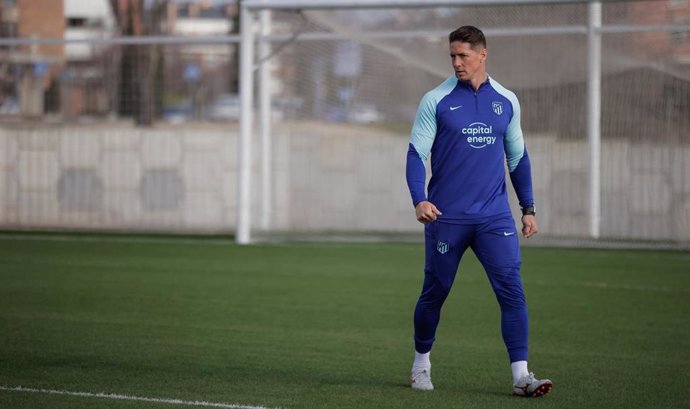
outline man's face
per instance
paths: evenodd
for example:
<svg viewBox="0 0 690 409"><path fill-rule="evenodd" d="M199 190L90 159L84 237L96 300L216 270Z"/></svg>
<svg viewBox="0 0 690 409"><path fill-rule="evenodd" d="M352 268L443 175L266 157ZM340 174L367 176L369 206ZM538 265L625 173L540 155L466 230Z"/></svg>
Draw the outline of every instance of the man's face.
<svg viewBox="0 0 690 409"><path fill-rule="evenodd" d="M462 81L471 81L474 79L484 80L485 68L484 64L488 50L480 45L473 49L469 43L455 41L450 44L450 54L454 71L457 78Z"/></svg>

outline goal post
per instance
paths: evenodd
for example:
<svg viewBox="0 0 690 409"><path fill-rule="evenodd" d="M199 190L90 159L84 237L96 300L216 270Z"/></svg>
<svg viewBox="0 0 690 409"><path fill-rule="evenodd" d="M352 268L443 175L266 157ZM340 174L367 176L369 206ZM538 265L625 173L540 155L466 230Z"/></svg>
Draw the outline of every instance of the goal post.
<svg viewBox="0 0 690 409"><path fill-rule="evenodd" d="M251 181L249 176L251 171L251 137L253 118L251 113L254 77L254 34L252 29L256 15L260 16L260 58L266 55L269 48L266 38L270 32L270 9L321 10L340 9L440 7L543 4L589 2L588 47L588 66L591 74L588 78L587 114L588 122L587 130L590 149L589 212L589 235L593 238L599 238L600 204L599 180L600 156L600 103L601 43L600 39L601 15L601 2L584 0L491 0L487 1L467 0L366 0L353 1L333 0L323 1L248 0L241 3L241 60L240 81L241 107L239 149L238 215L237 219L236 240L238 244L251 244ZM262 147L261 163L262 167L262 190L261 227L269 230L272 198L271 189L272 180L270 176L272 159L270 136L270 73L266 66L268 59L259 64L260 115L259 117Z"/></svg>
<svg viewBox="0 0 690 409"><path fill-rule="evenodd" d="M389 0L316 1L248 0L242 2L242 48L271 41L275 68L266 70L265 57L248 50L242 52L242 115L240 119L237 242L244 245L254 241L253 230L261 228L263 236L282 233L348 231L361 232L411 232L414 224L399 220L409 208L401 188L402 173L387 168L400 165L403 155L389 159L386 151L405 142L386 138L406 138L418 99L451 71L443 57L443 38L460 23L477 25L485 31L490 44L489 72L510 89L516 90L523 106L523 127L534 163L535 190L540 206L542 231L548 236L575 239L688 241L675 219L690 224L690 206L686 184L686 159L648 164L638 160L662 149L665 156L675 156L687 150L687 103L672 105L666 100L682 101L690 80L685 56L677 55L684 48L690 26L681 19L661 17L683 13L661 3L644 1L536 0L455 1ZM253 83L259 78L260 96L258 122L262 142L261 155L252 154ZM272 97L301 101L290 121L272 119ZM654 125L665 131L654 147L644 141ZM656 45L667 54L660 63L648 44ZM272 12L271 33L264 31L269 21L258 16L268 10ZM651 196L662 197L664 211L655 210ZM648 100L647 116L642 115L641 97ZM640 222L640 215L652 216L653 223ZM374 207L369 219L356 216ZM640 180L653 181L653 187L643 186ZM252 168L254 161L261 161L261 170ZM377 210L393 203L390 212Z"/></svg>

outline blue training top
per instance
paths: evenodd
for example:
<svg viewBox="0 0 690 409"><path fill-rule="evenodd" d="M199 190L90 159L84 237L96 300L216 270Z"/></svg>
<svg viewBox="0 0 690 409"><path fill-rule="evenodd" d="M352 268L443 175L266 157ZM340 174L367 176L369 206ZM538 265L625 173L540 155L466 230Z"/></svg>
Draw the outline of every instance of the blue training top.
<svg viewBox="0 0 690 409"><path fill-rule="evenodd" d="M504 157L521 206L534 205L530 164L520 124L520 105L515 95L490 77L475 91L471 85L452 76L428 93L421 100L412 129L407 159L406 176L414 206L421 201L429 200L443 213L437 220L452 223L471 222L510 212L505 181ZM431 156L432 176L428 187L428 200L425 193L426 172L424 163Z"/></svg>

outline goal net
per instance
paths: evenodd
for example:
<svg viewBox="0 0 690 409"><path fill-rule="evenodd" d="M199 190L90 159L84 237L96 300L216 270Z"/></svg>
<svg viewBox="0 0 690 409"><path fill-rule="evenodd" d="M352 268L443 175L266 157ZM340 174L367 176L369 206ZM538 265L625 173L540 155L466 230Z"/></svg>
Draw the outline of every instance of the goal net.
<svg viewBox="0 0 690 409"><path fill-rule="evenodd" d="M589 4L572 2L420 8L271 9L270 35L260 36L259 9L252 9L257 43L268 42L268 49L255 47L255 95L268 88L271 119L259 116L255 97L252 158L239 158L239 43L236 1L207 2L142 2L144 22L154 29L129 38L123 27L104 32L111 22L65 27L64 42L0 38L0 89L0 227L4 229L72 229L234 234L239 222L249 222L252 237L257 240L348 237L422 240L421 226L416 221L405 179L405 163L411 126L421 97L452 74L446 35L461 25L475 25L485 32L488 44L487 70L492 77L516 93L522 105L522 126L532 163L533 183L541 234L538 243L551 244L556 239L576 245L591 245L591 185L587 103L590 57L588 42ZM689 1L604 1L601 6L601 139L599 244L635 243L646 246L690 246L690 5ZM240 159L250 160L250 220L238 220ZM270 125L268 143L262 147L261 130ZM519 220L518 207L511 192L513 214ZM88 38L88 30L102 30ZM269 76L257 75L265 67Z"/></svg>
<svg viewBox="0 0 690 409"><path fill-rule="evenodd" d="M476 25L486 33L489 53L487 69L491 76L516 93L522 105L522 124L533 167L534 190L542 235L582 241L589 236L589 152L587 136L588 4L552 4L490 7L455 7L420 9L389 9L273 11L273 30L289 40L272 44L282 49L270 63L274 86L274 99L299 102L292 116L273 120L276 173L272 230L294 232L419 232L404 177L405 158L411 125L421 96L452 74L447 45L447 33L461 25ZM690 36L688 26L672 29L667 26L688 21L688 6L675 2L619 2L602 4L601 149L601 237L609 241L689 242L690 238ZM658 28L641 30L641 26L652 24ZM512 203L517 220L519 207Z"/></svg>

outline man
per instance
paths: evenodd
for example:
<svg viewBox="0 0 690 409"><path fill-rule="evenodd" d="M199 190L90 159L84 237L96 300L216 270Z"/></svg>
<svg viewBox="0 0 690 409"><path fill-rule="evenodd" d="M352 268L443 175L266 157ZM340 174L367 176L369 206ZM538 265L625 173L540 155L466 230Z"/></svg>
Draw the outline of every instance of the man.
<svg viewBox="0 0 690 409"><path fill-rule="evenodd" d="M520 125L520 105L515 95L488 76L485 67L487 56L486 40L481 30L471 26L463 26L449 34L449 46L454 75L424 96L420 104L412 130L407 159L406 175L418 221L425 224L425 277L422 291L414 312L415 344L415 358L411 373L411 386L419 390L432 390L430 354L440 316L440 310L452 286L461 257L468 247L472 249L485 269L500 306L502 335L509 354L513 376L513 395L535 397L547 394L552 388L552 381L535 379L527 368L528 342L528 316L520 275L519 241L508 203L505 180L504 157L522 210L522 233L526 239L538 232L531 182L531 168ZM426 171L424 163L431 154L432 175L428 188L429 196L425 194Z"/></svg>

